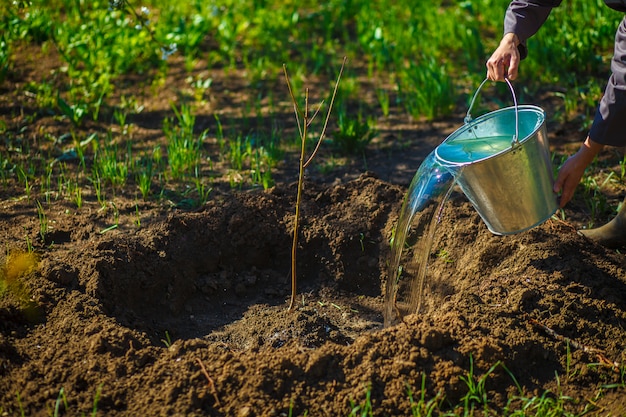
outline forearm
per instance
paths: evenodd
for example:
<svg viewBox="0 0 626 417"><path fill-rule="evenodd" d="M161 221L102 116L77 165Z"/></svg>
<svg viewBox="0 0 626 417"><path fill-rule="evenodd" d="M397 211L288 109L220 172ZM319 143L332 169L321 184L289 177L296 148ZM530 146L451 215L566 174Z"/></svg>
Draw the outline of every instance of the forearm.
<svg viewBox="0 0 626 417"><path fill-rule="evenodd" d="M518 47L518 46L521 42L518 36L518 35L513 32L505 32L505 33L501 40L500 44L511 43L513 47Z"/></svg>
<svg viewBox="0 0 626 417"><path fill-rule="evenodd" d="M578 153L580 164L584 166L585 168L591 164L593 160L604 147L605 145L596 142L589 137L588 136L579 149Z"/></svg>

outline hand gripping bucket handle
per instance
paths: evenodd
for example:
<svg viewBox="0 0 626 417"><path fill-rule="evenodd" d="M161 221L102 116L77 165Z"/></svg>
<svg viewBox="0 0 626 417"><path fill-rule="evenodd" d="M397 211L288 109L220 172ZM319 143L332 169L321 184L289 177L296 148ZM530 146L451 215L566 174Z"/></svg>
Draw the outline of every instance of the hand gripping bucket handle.
<svg viewBox="0 0 626 417"><path fill-rule="evenodd" d="M507 235L521 232L537 226L551 217L558 208L553 188L554 179L545 122L545 113L541 108L531 105L518 105L513 87L509 81L505 79L513 96L514 106L496 110L473 119L470 113L477 95L487 80L486 78L480 85L473 97L464 120L465 124L450 135L436 150L436 155L440 163L451 167L459 172L457 183L475 208L491 232L498 235ZM487 143L489 151L475 158L468 158L464 160L450 160L444 149L458 149L464 144L471 144L479 142ZM509 143L507 137L512 139Z"/></svg>
<svg viewBox="0 0 626 417"><path fill-rule="evenodd" d="M515 111L515 131L511 145L519 145L519 108L518 103L514 89L511 83L508 78L504 79L508 86L511 92L513 100ZM467 124L471 123L472 118L470 113L473 107L475 101L480 91L484 85L488 80L486 77L481 83L474 94L470 102L467 113L464 119L464 123Z"/></svg>

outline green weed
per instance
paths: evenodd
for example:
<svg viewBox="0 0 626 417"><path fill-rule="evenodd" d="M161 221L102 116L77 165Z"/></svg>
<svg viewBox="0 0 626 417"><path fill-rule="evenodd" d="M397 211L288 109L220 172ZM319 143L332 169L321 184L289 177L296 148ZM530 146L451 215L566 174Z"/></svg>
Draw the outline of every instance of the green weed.
<svg viewBox="0 0 626 417"><path fill-rule="evenodd" d="M138 229L139 228L141 227L141 215L140 213L138 204L135 204L135 218L134 222Z"/></svg>
<svg viewBox="0 0 626 417"><path fill-rule="evenodd" d="M588 227L592 227L599 218L606 212L608 203L606 195L602 191L602 185L598 183L597 178L591 175L584 175L581 181L581 185L583 189L583 193L582 193L585 204L589 211L591 220L588 222Z"/></svg>
<svg viewBox="0 0 626 417"><path fill-rule="evenodd" d="M172 179L180 179L193 174L201 159L201 145L206 136L206 131L194 138L195 115L192 114L190 105L182 104L179 110L175 105L171 105L175 114L178 125L172 127L172 119L165 119L163 129L167 139L167 159Z"/></svg>
<svg viewBox="0 0 626 417"><path fill-rule="evenodd" d="M476 405L482 406L485 410L488 406L487 392L485 385L487 379L500 364L499 362L495 364L483 375L477 379L474 374L474 368L473 359L470 355L470 366L468 374L465 376L461 376L460 379L466 384L468 391L461 399L465 410L473 409L475 404Z"/></svg>
<svg viewBox="0 0 626 417"><path fill-rule="evenodd" d="M452 110L454 103L454 98L455 94L453 81L445 67L443 67L435 59L426 57L426 58L411 62L400 77L399 88L400 99L404 107L411 116L417 119L424 117L427 119L432 119L438 116L448 115Z"/></svg>
<svg viewBox="0 0 626 417"><path fill-rule="evenodd" d="M52 410L48 409L48 415L53 417L57 417L70 414L74 415L78 415L85 417L87 414L84 412L77 413L77 410L72 410L65 388L61 387L54 403L54 406ZM100 400L102 392L102 383L97 388L94 398L92 407L88 415L92 417L96 417L98 414L98 404Z"/></svg>
<svg viewBox="0 0 626 417"><path fill-rule="evenodd" d="M47 216L40 202L37 200L37 212L39 220L39 235L42 241L45 242L46 236L49 231L49 225Z"/></svg>
<svg viewBox="0 0 626 417"><path fill-rule="evenodd" d="M144 201L147 200L151 193L152 180L153 174L152 165L151 161L148 161L145 167L141 167L136 174L136 182L141 194Z"/></svg>
<svg viewBox="0 0 626 417"><path fill-rule="evenodd" d="M371 400L371 389L366 390L366 396L364 400L361 404L356 404L351 399L350 404L350 412L349 417L373 417L373 406Z"/></svg>
<svg viewBox="0 0 626 417"><path fill-rule="evenodd" d="M0 37L0 85L3 83L6 77L9 70L10 62L10 45L8 40L5 34L1 34Z"/></svg>
<svg viewBox="0 0 626 417"><path fill-rule="evenodd" d="M167 348L171 347L172 343L172 340L170 335L168 331L166 329L164 339L161 339L165 346Z"/></svg>
<svg viewBox="0 0 626 417"><path fill-rule="evenodd" d="M90 180L93 186L96 196L98 202L102 208L106 207L106 197L103 188L103 184L98 172L97 169L94 169L90 178Z"/></svg>
<svg viewBox="0 0 626 417"><path fill-rule="evenodd" d="M28 201L30 201L33 185L29 178L29 176L27 172L25 172L23 167L19 165L18 170L18 176L20 180L24 183L24 189L25 195Z"/></svg>
<svg viewBox="0 0 626 417"><path fill-rule="evenodd" d="M390 113L390 96L389 91L383 88L376 88L376 96L382 113L385 117L389 117Z"/></svg>
<svg viewBox="0 0 626 417"><path fill-rule="evenodd" d="M376 130L373 127L373 123L367 120L363 120L363 116L352 117L347 115L345 111L341 111L338 117L338 128L333 134L333 144L342 152L347 154L360 153L364 151L367 146L377 134Z"/></svg>
<svg viewBox="0 0 626 417"><path fill-rule="evenodd" d="M194 180L195 188L196 192L198 196L197 202L197 206L201 206L207 202L209 198L209 196L213 189L205 183L203 179L200 175L197 168L196 168Z"/></svg>
<svg viewBox="0 0 626 417"><path fill-rule="evenodd" d="M452 263L455 261L454 260L450 255L450 254L446 249L442 248L437 252L436 256L440 259L446 263Z"/></svg>
<svg viewBox="0 0 626 417"><path fill-rule="evenodd" d="M406 414L415 417L443 416L456 417L480 415L488 416L523 417L531 416L540 417L575 417L586 415L597 407L593 404L602 396L602 390L623 387L615 385L599 388L595 396L581 412L570 411L571 406L576 406L576 400L563 394L560 387L560 381L557 374L555 378L558 389L556 394L546 390L539 396L524 396L521 388L509 370L501 363L494 364L485 374L478 378L474 374L473 364L470 358L470 368L465 376L460 377L466 384L467 391L458 404L453 404L447 401L445 396L441 391L431 397L427 392L426 381L426 375L422 374L420 388L416 393L407 382L407 391L410 407ZM499 366L512 378L517 394L509 394L507 404L503 409L495 409L489 405L490 401L485 382ZM370 386L365 391L365 397L360 403L350 399L349 404L350 409L347 415L368 417L378 414Z"/></svg>
<svg viewBox="0 0 626 417"><path fill-rule="evenodd" d="M69 409L68 405L67 396L66 396L64 388L61 388L58 395L57 399L55 403L53 417L57 417L61 415L61 406L62 404L65 410Z"/></svg>
<svg viewBox="0 0 626 417"><path fill-rule="evenodd" d="M93 160L92 171L96 172L99 179L115 187L120 188L126 185L131 166L132 156L128 147L120 149L119 146L113 140L110 131L102 142L98 140Z"/></svg>
<svg viewBox="0 0 626 417"><path fill-rule="evenodd" d="M409 384L407 386L408 395L411 407L411 415L414 417L429 417L435 415L437 415L443 403L444 397L443 392L438 392L433 398L427 399L426 396L426 377L425 373L422 373L421 385L419 392L419 397L416 402L413 392Z"/></svg>

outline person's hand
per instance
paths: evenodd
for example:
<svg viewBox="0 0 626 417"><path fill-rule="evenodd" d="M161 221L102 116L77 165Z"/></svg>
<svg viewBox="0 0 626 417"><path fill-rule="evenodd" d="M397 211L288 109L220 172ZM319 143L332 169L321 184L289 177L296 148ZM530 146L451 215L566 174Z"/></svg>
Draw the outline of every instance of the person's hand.
<svg viewBox="0 0 626 417"><path fill-rule="evenodd" d="M487 71L487 79L494 81L502 81L506 78L513 80L517 78L520 59L519 51L517 47L520 42L517 36L513 33L506 33L502 39L498 47L494 52L486 63Z"/></svg>
<svg viewBox="0 0 626 417"><path fill-rule="evenodd" d="M559 201L561 209L570 201L574 194L575 190L581 179L585 170L604 146L593 141L588 137L587 138L577 153L567 159L563 165L559 170L553 189L554 193L561 193Z"/></svg>

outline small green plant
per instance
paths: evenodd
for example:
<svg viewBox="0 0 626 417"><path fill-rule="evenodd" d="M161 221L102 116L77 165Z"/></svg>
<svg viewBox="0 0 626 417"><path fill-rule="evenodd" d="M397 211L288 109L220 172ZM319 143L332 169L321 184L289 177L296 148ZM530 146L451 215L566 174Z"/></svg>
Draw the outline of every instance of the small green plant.
<svg viewBox="0 0 626 417"><path fill-rule="evenodd" d="M278 146L278 136L275 131L270 135L266 135L258 133L251 133L244 136L238 135L235 139L228 141L228 150L227 159L234 173L232 178L244 176L247 172L251 185L261 185L266 189L273 185L272 170L276 165L277 161L282 157L282 152ZM238 180L233 182L232 186L242 186L241 181ZM218 143L220 139L218 134Z"/></svg>
<svg viewBox="0 0 626 417"><path fill-rule="evenodd" d="M200 162L201 156L201 145L207 134L206 130L195 139L194 134L195 116L192 114L190 106L183 104L179 109L171 105L179 125L173 127L171 119L165 119L163 129L167 139L167 157L171 175L173 179L179 179L184 177L185 175L192 174Z"/></svg>
<svg viewBox="0 0 626 417"><path fill-rule="evenodd" d="M39 234L42 241L42 242L45 241L47 235L49 231L49 228L48 219L44 210L40 202L38 200L37 203L37 210L39 221Z"/></svg>
<svg viewBox="0 0 626 417"><path fill-rule="evenodd" d="M557 97L563 100L563 112L561 116L555 116L562 121L565 122L569 120L578 114L578 105L580 98L577 94L568 94L561 92L554 92L555 97Z"/></svg>
<svg viewBox="0 0 626 417"><path fill-rule="evenodd" d="M205 204L208 200L209 196L213 189L205 183L200 175L197 167L196 167L194 179L193 179L195 186L196 191L198 195L198 199L197 206L201 206Z"/></svg>
<svg viewBox="0 0 626 417"><path fill-rule="evenodd" d="M18 176L24 184L24 190L28 201L30 201L30 198L33 186L29 179L29 177L28 173L24 171L23 167L19 166L18 167Z"/></svg>
<svg viewBox="0 0 626 417"><path fill-rule="evenodd" d="M49 165L45 167L45 177L44 175L43 180L41 183L41 192L44 196L46 201L46 203L50 203L51 187L52 170L52 166Z"/></svg>
<svg viewBox="0 0 626 417"><path fill-rule="evenodd" d="M623 181L625 180L626 176L626 156L625 156L619 161L620 171L620 180Z"/></svg>
<svg viewBox="0 0 626 417"><path fill-rule="evenodd" d="M9 42L5 34L1 34L0 37L0 85L3 83L9 70L10 60L10 51Z"/></svg>
<svg viewBox="0 0 626 417"><path fill-rule="evenodd" d="M436 256L440 259L446 263L453 263L454 261L453 257L452 259L450 255L450 254L446 249L442 248L437 252Z"/></svg>
<svg viewBox="0 0 626 417"><path fill-rule="evenodd" d="M94 160L92 169L98 172L98 178L113 186L118 188L122 187L126 184L129 172L129 168L132 157L128 148L121 150L113 140L110 131L103 142L97 144L96 150L94 156Z"/></svg>
<svg viewBox="0 0 626 417"><path fill-rule="evenodd" d="M116 229L119 227L119 211L115 203L111 201L110 206L112 207L113 211L113 224L110 226L103 229L98 233L103 234ZM106 205L105 207L102 207L102 209L106 209Z"/></svg>
<svg viewBox="0 0 626 417"><path fill-rule="evenodd" d="M139 209L138 204L135 204L135 220L134 222L138 229L139 228L141 227L141 215Z"/></svg>
<svg viewBox="0 0 626 417"><path fill-rule="evenodd" d="M59 95L57 95L57 104L62 113L71 121L73 125L77 127L81 125L84 118L88 114L88 109L87 104L83 102L79 102L72 104L70 104Z"/></svg>
<svg viewBox="0 0 626 417"><path fill-rule="evenodd" d="M69 181L68 185L68 189L70 196L78 209L82 207L83 203L83 199L82 192L80 185L77 181Z"/></svg>
<svg viewBox="0 0 626 417"><path fill-rule="evenodd" d="M144 201L147 201L151 193L152 185L152 181L155 174L155 164L157 167L159 163L155 157L155 151L160 148L156 148L153 152L153 156L145 156L135 163L135 181Z"/></svg>
<svg viewBox="0 0 626 417"><path fill-rule="evenodd" d="M152 180L152 176L150 171L142 170L137 175L136 181L141 194L144 201L146 201L150 194Z"/></svg>
<svg viewBox="0 0 626 417"><path fill-rule="evenodd" d="M35 82L36 81L31 81L26 84L24 88L27 93L31 95L34 95L37 105L45 109L54 109L57 105L57 97L55 94L56 91L54 87L51 83L43 81Z"/></svg>
<svg viewBox="0 0 626 417"><path fill-rule="evenodd" d="M586 415L589 410L588 407L580 413L573 413L567 410L566 404L574 402L572 398L562 394L559 376L555 375L558 393L553 393L545 390L541 396L534 396L529 398L523 397L512 398L512 400L517 400L520 404L508 414L508 409L506 415L513 417L540 416L565 416L570 417Z"/></svg>
<svg viewBox="0 0 626 417"><path fill-rule="evenodd" d="M343 71L346 61L345 57L336 81L324 123L315 148L311 155L306 160L306 142L308 135L310 125L315 118L321 108L321 104L311 117L309 113L309 90L305 88L305 104L302 111L295 97L287 70L285 64L283 67L284 74L294 108L294 112L300 135L301 149L299 163L299 172L295 212L293 230L293 236L291 256L291 295L289 309L290 311L296 306L297 286L297 276L296 265L300 210L305 169L316 155L323 140Z"/></svg>
<svg viewBox="0 0 626 417"><path fill-rule="evenodd" d="M30 238L27 233L25 236L25 237L27 248L27 253L32 254L30 253L34 253L34 249Z"/></svg>
<svg viewBox="0 0 626 417"><path fill-rule="evenodd" d="M388 90L381 88L377 88L376 91L376 96L380 107L384 117L389 117L390 111L390 96Z"/></svg>
<svg viewBox="0 0 626 417"><path fill-rule="evenodd" d="M53 416L56 417L60 416L62 411L61 406L62 404L64 410L68 410L68 403L64 388L62 387L60 390L56 400L55 403Z"/></svg>
<svg viewBox="0 0 626 417"><path fill-rule="evenodd" d="M468 391L462 398L463 405L465 410L473 409L474 404L481 406L486 410L488 406L487 392L485 386L487 378L489 377L500 364L500 362L498 362L491 367L484 375L477 379L474 374L474 367L473 358L470 354L470 368L466 376L461 376L460 379L466 384Z"/></svg>
<svg viewBox="0 0 626 417"><path fill-rule="evenodd" d="M349 154L362 152L377 134L376 130L372 128L369 121L363 121L361 116L355 117L351 117L344 111L338 115L338 129L333 135L333 144L342 152Z"/></svg>
<svg viewBox="0 0 626 417"><path fill-rule="evenodd" d="M102 392L103 385L99 384L95 395L91 412L91 417L96 417L98 414L98 404L100 400Z"/></svg>
<svg viewBox="0 0 626 417"><path fill-rule="evenodd" d="M161 343L162 341L166 347L166 348L170 348L172 344L171 336L170 335L168 331L166 329L164 339L161 339Z"/></svg>
<svg viewBox="0 0 626 417"><path fill-rule="evenodd" d="M242 171L244 166L244 162L249 155L248 152L248 146L250 142L247 140L242 140L242 138L239 134L235 140L230 141L229 146L229 160L231 165L234 170L238 171Z"/></svg>
<svg viewBox="0 0 626 417"><path fill-rule="evenodd" d="M253 185L261 184L265 190L273 185L271 169L274 164L274 161L265 148L261 146L253 150L251 154L251 168L250 172Z"/></svg>
<svg viewBox="0 0 626 417"><path fill-rule="evenodd" d="M216 113L214 116L216 123L216 139L218 144L220 155L222 155L225 153L225 149L226 143L224 137L224 133L223 126L219 117Z"/></svg>
<svg viewBox="0 0 626 417"><path fill-rule="evenodd" d="M328 174L339 167L345 165L345 158L338 158L333 155L331 155L324 159L321 163L316 165L316 169L322 174Z"/></svg>
<svg viewBox="0 0 626 417"><path fill-rule="evenodd" d="M568 379L574 376L574 372L573 374L571 367L572 357L569 340L567 340L566 347L566 375L567 379Z"/></svg>
<svg viewBox="0 0 626 417"><path fill-rule="evenodd" d="M111 202L111 205L113 208L114 223L115 225L119 225L119 210L114 202Z"/></svg>
<svg viewBox="0 0 626 417"><path fill-rule="evenodd" d="M92 133L88 137L81 141L79 135L72 131L71 136L74 144L73 148L69 150L68 155L77 157L80 163L80 167L84 170L86 169L85 152L88 145L96 140L95 143L97 143L97 133Z"/></svg>
<svg viewBox="0 0 626 417"><path fill-rule="evenodd" d="M19 392L16 393L16 398L20 412L20 416L23 417L26 415L25 412Z"/></svg>
<svg viewBox="0 0 626 417"><path fill-rule="evenodd" d="M413 394L411 387L407 384L407 388L409 399L411 406L411 415L414 417L429 417L435 415L439 411L445 396L440 390L434 397L427 400L426 397L426 374L422 373L421 385L419 393L419 399L415 400Z"/></svg>
<svg viewBox="0 0 626 417"><path fill-rule="evenodd" d="M351 409L350 412L349 417L373 417L373 409L371 397L371 388L366 389L366 397L361 404L357 404L352 400L350 400L350 405Z"/></svg>
<svg viewBox="0 0 626 417"><path fill-rule="evenodd" d="M122 129L122 133L125 134L128 132L128 128L126 120L128 115L126 111L122 110L123 109L116 108L114 111L114 118Z"/></svg>
<svg viewBox="0 0 626 417"><path fill-rule="evenodd" d="M108 233L110 231L114 230L118 228L118 225L116 224L114 224L112 225L101 230L101 231L98 233L102 235Z"/></svg>
<svg viewBox="0 0 626 417"><path fill-rule="evenodd" d="M67 396L65 389L62 386L55 401L53 410L48 410L48 414L54 417L58 417L72 412ZM92 417L96 417L98 413L98 403L99 403L102 391L102 384L100 384L97 389L95 394L91 411L89 415ZM83 411L80 415L85 416L86 415ZM75 410L74 411L74 415L79 415Z"/></svg>
<svg viewBox="0 0 626 417"><path fill-rule="evenodd" d="M97 200L102 208L106 207L106 200L104 192L102 188L102 183L99 172L95 168L92 173L92 177L90 179L95 191Z"/></svg>
<svg viewBox="0 0 626 417"><path fill-rule="evenodd" d="M213 80L210 78L203 79L203 78L199 76L194 79L191 75L188 79L189 84L193 88L194 96L195 101L202 102L206 93L209 89L212 84Z"/></svg>
<svg viewBox="0 0 626 417"><path fill-rule="evenodd" d="M585 204L589 210L591 219L587 227L593 227L594 223L599 219L602 214L606 212L608 203L606 196L602 191L602 185L599 185L595 176L589 175L584 175L581 181L581 185L584 189L583 196Z"/></svg>

